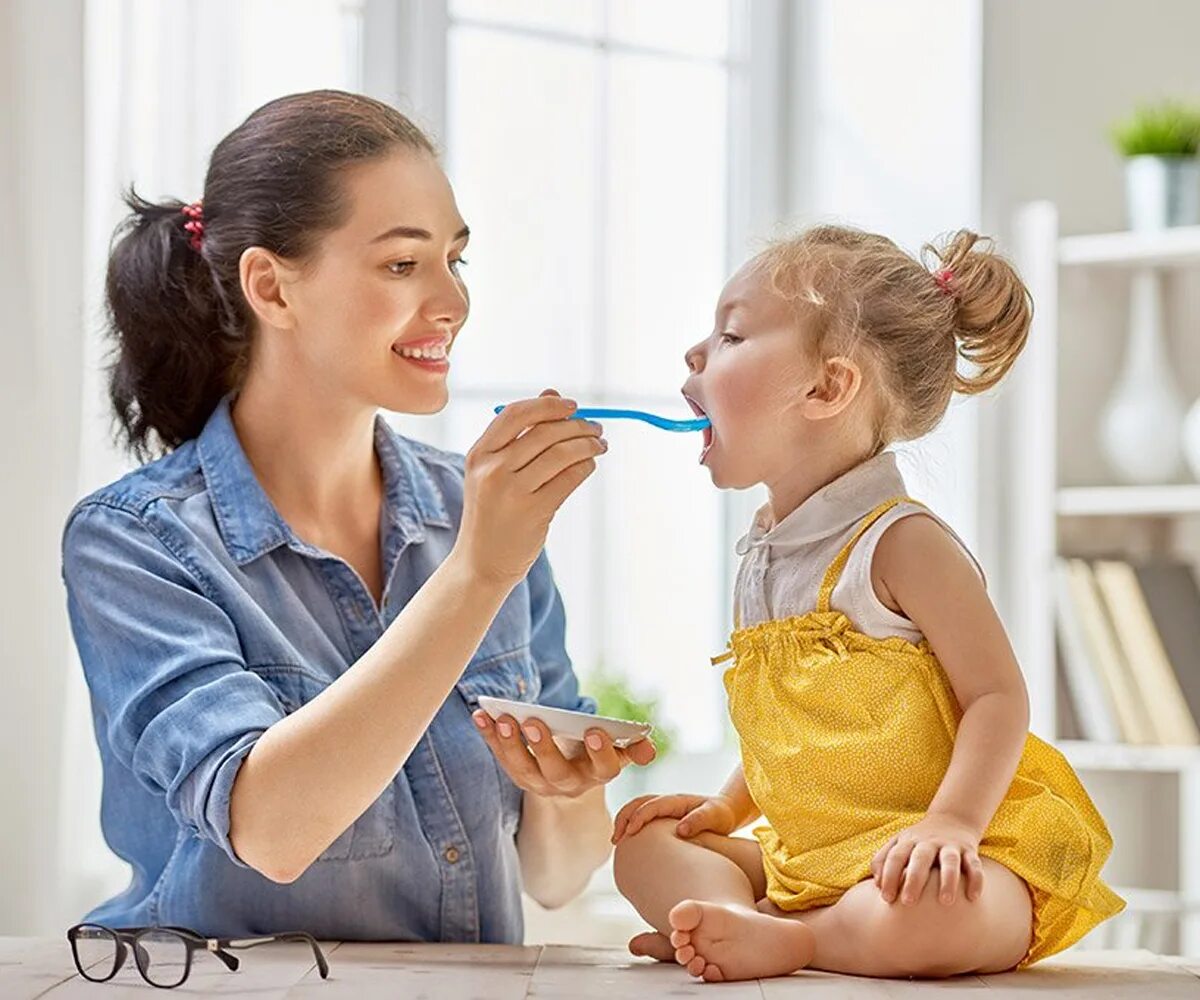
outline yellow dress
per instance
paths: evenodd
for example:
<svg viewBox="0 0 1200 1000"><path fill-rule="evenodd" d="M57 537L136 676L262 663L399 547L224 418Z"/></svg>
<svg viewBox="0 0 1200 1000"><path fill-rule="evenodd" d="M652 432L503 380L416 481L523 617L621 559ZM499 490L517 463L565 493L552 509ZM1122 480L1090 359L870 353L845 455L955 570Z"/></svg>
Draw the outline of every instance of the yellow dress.
<svg viewBox="0 0 1200 1000"><path fill-rule="evenodd" d="M783 910L798 911L832 904L852 886L870 876L869 860L892 836L922 819L948 768L961 711L944 670L924 638L916 645L898 636L878 639L857 631L844 614L831 609L831 597L855 543L873 522L905 498L894 498L869 513L825 573L815 611L734 630L728 651L713 662L735 659L724 675L731 717L740 738L743 767L748 787L767 824L754 830L762 848L769 900ZM1017 967L1023 967L1068 947L1103 920L1120 912L1125 903L1098 877L1113 845L1105 823L1061 752L1029 733L1014 779L980 843L979 853L1005 865L1028 883L1033 901L1034 925L1031 947Z"/></svg>

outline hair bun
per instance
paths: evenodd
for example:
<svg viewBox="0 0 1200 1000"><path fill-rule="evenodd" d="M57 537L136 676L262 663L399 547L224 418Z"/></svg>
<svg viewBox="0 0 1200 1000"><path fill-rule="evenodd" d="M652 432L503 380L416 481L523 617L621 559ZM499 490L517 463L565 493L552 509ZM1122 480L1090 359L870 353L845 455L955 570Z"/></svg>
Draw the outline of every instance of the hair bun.
<svg viewBox="0 0 1200 1000"><path fill-rule="evenodd" d="M953 329L959 355L976 367L976 373L968 377L956 372L954 389L963 394L978 394L995 386L1012 366L1026 342L1032 318L1032 304L1028 291L1010 262L995 251L993 241L964 228L925 248L937 261L932 277L942 290L953 298L955 307Z"/></svg>

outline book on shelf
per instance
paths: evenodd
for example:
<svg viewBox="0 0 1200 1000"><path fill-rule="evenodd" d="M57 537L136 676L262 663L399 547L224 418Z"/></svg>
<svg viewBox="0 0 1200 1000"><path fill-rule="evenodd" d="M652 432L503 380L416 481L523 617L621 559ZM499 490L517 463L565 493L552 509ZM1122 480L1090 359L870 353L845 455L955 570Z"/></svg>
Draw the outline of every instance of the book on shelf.
<svg viewBox="0 0 1200 1000"><path fill-rule="evenodd" d="M1149 745L1200 745L1200 592L1192 568L1181 562L1152 563L1136 566L1119 559L1086 560L1061 558L1055 563L1056 617L1062 673L1081 736L1089 740Z"/></svg>
<svg viewBox="0 0 1200 1000"><path fill-rule="evenodd" d="M1075 594L1093 586L1084 576L1091 573L1086 564L1080 570L1064 559L1058 559L1055 569L1056 617L1062 668L1061 672L1073 711L1072 715L1081 739L1103 742L1120 742L1123 738L1113 700L1121 694L1106 676L1113 667L1102 662L1108 654L1107 636L1092 637L1092 629L1102 630L1104 626L1088 619L1103 613L1097 608L1083 607L1090 599L1086 593Z"/></svg>
<svg viewBox="0 0 1200 1000"><path fill-rule="evenodd" d="M1176 561L1151 563L1135 566L1138 580L1158 633L1193 719L1200 724L1200 584L1192 565Z"/></svg>
<svg viewBox="0 0 1200 1000"><path fill-rule="evenodd" d="M1073 610L1080 620L1085 637L1087 662L1094 673L1098 674L1116 719L1122 741L1133 744L1151 744L1157 742L1157 736L1148 714L1148 710L1134 681L1115 637L1112 623L1098 591L1090 565L1082 559L1067 559L1070 599ZM1083 728L1095 723L1080 719Z"/></svg>

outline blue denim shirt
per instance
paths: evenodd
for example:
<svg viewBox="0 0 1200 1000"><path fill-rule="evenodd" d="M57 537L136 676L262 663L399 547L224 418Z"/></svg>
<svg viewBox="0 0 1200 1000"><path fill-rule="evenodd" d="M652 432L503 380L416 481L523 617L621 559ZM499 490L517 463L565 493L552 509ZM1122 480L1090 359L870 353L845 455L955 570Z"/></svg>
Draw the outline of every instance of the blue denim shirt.
<svg viewBox="0 0 1200 1000"><path fill-rule="evenodd" d="M133 867L130 887L86 916L109 925L184 925L206 934L237 936L303 928L322 938L517 943L523 936L516 836L522 796L498 766L469 717L481 693L594 712L594 703L581 695L564 644L565 613L544 553L503 605L477 651L402 769L374 803L292 884L275 884L238 859L229 841L229 804L237 768L266 729L317 695L364 654L450 551L462 516L463 459L399 436L378 416L374 440L386 489L380 524L385 591L380 611L348 563L301 540L281 518L258 483L237 437L225 399L197 438L86 498L73 510L64 532L63 565L70 619L89 689L103 769L102 826L107 843Z"/></svg>

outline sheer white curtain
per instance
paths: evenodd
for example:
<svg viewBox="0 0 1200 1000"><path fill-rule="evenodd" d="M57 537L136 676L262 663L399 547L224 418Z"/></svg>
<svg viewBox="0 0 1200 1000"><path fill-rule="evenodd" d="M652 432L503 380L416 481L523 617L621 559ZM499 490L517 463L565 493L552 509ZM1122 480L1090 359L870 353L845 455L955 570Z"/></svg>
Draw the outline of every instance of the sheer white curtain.
<svg viewBox="0 0 1200 1000"><path fill-rule="evenodd" d="M131 463L112 446L104 380L102 288L110 234L124 214L119 192L132 183L147 198L176 196L188 201L200 197L209 153L217 141L263 102L287 93L323 87L357 90L361 83L361 4L354 0L293 0L285 6L266 0L208 0L188 3L157 0L87 0L85 8L85 151L84 210L75 227L82 240L85 316L77 348L63 356L81 381L83 412L76 424L79 460L74 492L79 496L121 475ZM85 686L70 643L58 731L63 734L59 788L59 889L53 905L55 925L67 923L126 883L128 871L105 846L98 827L100 775Z"/></svg>
<svg viewBox="0 0 1200 1000"><path fill-rule="evenodd" d="M0 374L0 524L3 530L5 566L0 580L0 820L0 935L53 930L58 873L53 834L58 821L61 704L67 669L67 643L57 559L59 529L76 490L80 337L82 174L82 0L46 4L33 0L13 0L0 4L0 282L0 330L4 338Z"/></svg>

